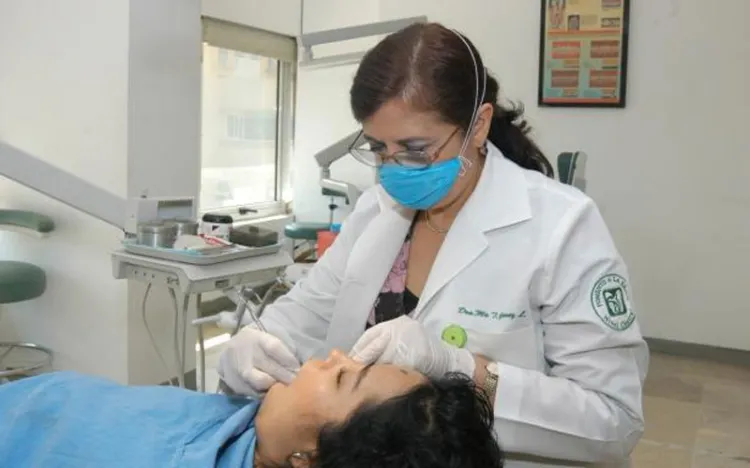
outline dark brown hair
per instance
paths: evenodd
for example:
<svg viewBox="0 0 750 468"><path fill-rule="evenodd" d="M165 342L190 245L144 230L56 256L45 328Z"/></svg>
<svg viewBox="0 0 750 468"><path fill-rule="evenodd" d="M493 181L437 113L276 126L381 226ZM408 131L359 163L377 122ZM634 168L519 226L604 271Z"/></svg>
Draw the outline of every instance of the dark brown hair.
<svg viewBox="0 0 750 468"><path fill-rule="evenodd" d="M409 393L377 404L367 404L360 408L344 423L323 428L318 439L317 455L311 468L347 468L356 467L379 468L503 468L504 456L493 431L494 415L489 398L468 376L461 374L449 374L412 389Z"/></svg>
<svg viewBox="0 0 750 468"><path fill-rule="evenodd" d="M403 395L378 403L367 403L360 407L344 422L323 427L319 435L315 452L310 454L310 468L349 468L356 467L379 468L504 468L504 454L496 439L493 429L494 418L492 404L487 394L474 383L473 379L464 374L452 373L439 378L432 378ZM291 461L279 465L257 463L258 468L292 468Z"/></svg>
<svg viewBox="0 0 750 468"><path fill-rule="evenodd" d="M489 132L488 138L509 159L524 168L538 171L551 177L555 175L552 166L540 149L528 135L530 128L523 118L523 108L521 104L504 107L498 103L499 83L487 73L485 82L484 65L476 48L467 38L437 23L416 23L386 37L365 55L357 71L350 92L351 107L356 121L362 122L374 115L383 104L396 97L402 98L417 110L437 112L446 121L468 131L477 98L476 87L478 74L479 98L485 88L483 103L491 103L495 108ZM468 49L467 43L474 54L475 64Z"/></svg>

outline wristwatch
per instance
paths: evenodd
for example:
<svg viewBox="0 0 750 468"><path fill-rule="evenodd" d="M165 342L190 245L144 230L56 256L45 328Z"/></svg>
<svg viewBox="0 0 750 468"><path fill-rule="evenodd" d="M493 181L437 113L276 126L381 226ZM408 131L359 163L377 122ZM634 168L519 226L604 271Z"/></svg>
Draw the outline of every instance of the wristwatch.
<svg viewBox="0 0 750 468"><path fill-rule="evenodd" d="M490 400L494 399L495 394L497 389L498 381L498 367L496 362L490 362L485 366L486 372L483 388L487 395Z"/></svg>

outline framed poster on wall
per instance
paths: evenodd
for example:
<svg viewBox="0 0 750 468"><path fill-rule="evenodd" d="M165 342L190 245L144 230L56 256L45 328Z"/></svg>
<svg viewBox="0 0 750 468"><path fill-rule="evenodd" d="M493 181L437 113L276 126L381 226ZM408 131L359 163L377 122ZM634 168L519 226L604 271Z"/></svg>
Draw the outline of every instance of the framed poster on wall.
<svg viewBox="0 0 750 468"><path fill-rule="evenodd" d="M625 107L626 97L629 14L630 0L541 0L541 33L539 67L538 104L542 106L575 107Z"/></svg>

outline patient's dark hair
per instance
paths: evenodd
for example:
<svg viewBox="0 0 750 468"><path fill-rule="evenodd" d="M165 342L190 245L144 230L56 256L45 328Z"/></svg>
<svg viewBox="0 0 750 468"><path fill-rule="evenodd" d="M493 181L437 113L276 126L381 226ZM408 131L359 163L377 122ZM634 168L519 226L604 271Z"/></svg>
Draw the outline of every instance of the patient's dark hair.
<svg viewBox="0 0 750 468"><path fill-rule="evenodd" d="M488 103L494 107L488 138L507 158L524 168L541 172L551 177L555 174L553 167L540 149L528 134L531 129L524 118L523 105L504 105L499 102L500 93L498 81L489 74L484 75L485 66L476 48L468 39L437 23L416 23L387 36L364 56L356 73L350 92L350 102L355 119L360 123L373 116L383 104L395 98L403 99L414 108L421 111L435 111L445 122L459 126L464 132L468 130L475 106ZM476 103L477 74L479 81L479 97L483 87L486 93L482 102ZM467 43L473 53L477 64L472 59Z"/></svg>
<svg viewBox="0 0 750 468"><path fill-rule="evenodd" d="M483 392L477 388L471 379L462 374L452 374L446 377L432 380L419 386L403 396L396 397L379 404L365 405L355 412L345 423L324 428L319 436L317 454L311 466L317 468L496 468L503 467L503 454L492 431L493 417L492 406Z"/></svg>

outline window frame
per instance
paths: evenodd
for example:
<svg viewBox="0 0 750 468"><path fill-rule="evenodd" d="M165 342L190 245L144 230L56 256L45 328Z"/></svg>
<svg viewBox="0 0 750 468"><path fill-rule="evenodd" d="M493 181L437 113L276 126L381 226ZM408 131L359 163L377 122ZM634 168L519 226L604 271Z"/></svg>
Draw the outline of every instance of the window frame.
<svg viewBox="0 0 750 468"><path fill-rule="evenodd" d="M290 191L290 169L294 138L294 120L296 104L297 67L296 60L296 39L291 37L213 18L202 15L203 33L202 42L215 47L266 57L277 61L277 96L275 160L275 181L274 200L219 208L207 208L199 206L200 217L207 212L230 215L235 222L247 222L289 213L287 195ZM252 35L260 35L262 40L281 41L292 41L295 47L290 51L288 47L284 57L258 51L237 44L250 43ZM243 35L241 40L228 41L220 40L228 33L236 36ZM212 34L213 38L207 37L208 28L221 34ZM203 161L201 157L201 191L203 174ZM204 67L202 58L200 67Z"/></svg>

